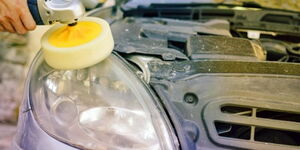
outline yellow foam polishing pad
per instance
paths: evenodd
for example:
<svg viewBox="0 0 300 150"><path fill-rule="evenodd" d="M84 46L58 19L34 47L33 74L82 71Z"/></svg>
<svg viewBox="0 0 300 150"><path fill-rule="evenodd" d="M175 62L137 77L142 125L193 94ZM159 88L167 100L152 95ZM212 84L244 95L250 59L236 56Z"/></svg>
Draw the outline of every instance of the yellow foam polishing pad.
<svg viewBox="0 0 300 150"><path fill-rule="evenodd" d="M113 49L114 43L112 35L109 24L104 20L99 18L91 17L85 17L79 21L75 26L70 26L61 24L57 24L48 30L43 36L41 41L42 49L44 53L44 57L47 64L54 68L59 69L79 69L91 66L101 61L110 55Z"/></svg>

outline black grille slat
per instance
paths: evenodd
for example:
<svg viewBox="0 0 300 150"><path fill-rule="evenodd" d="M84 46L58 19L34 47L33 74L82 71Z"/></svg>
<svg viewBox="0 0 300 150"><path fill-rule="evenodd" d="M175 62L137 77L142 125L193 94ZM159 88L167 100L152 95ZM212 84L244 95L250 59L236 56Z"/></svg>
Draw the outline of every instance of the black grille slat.
<svg viewBox="0 0 300 150"><path fill-rule="evenodd" d="M296 119L281 119L273 118L267 115L264 116L260 113L267 110L270 112L277 112L276 115L282 113L283 116L289 115L292 116L297 116L300 112L300 105L295 105L280 103L269 103L259 104L247 99L243 100L239 99L240 100L232 100L224 99L219 101L215 101L210 103L205 107L204 112L204 120L207 126L215 126L215 129L208 128L210 135L214 141L226 145L237 146L244 142L244 144L246 147L253 144L261 144L263 150L265 145L261 142L267 143L271 143L266 148L270 149L273 145L275 149L280 149L280 146L278 147L275 145L286 145L291 146L291 149L295 149L295 146L300 146L300 142L294 139L300 139L300 122ZM226 132L220 132L220 124L224 127L229 126L232 128ZM279 137L271 137L269 132L273 131L275 135ZM239 141L232 141L233 138ZM285 139L292 139L288 141L284 140ZM280 135L284 136L284 138L280 137ZM246 116L244 112L248 113ZM250 141L252 143L246 143ZM285 149L289 149L288 147Z"/></svg>

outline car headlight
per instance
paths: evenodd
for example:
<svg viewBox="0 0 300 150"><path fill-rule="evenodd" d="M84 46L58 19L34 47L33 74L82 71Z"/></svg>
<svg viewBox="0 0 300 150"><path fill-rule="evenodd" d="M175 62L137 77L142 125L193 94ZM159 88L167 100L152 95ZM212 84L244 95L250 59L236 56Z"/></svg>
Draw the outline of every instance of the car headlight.
<svg viewBox="0 0 300 150"><path fill-rule="evenodd" d="M165 150L178 149L178 144L175 135L162 108L158 102L153 96L150 91L129 69L115 53L105 60L89 68L78 70L55 70L48 66L43 60L41 56L36 59L31 68L29 79L29 98L34 116L42 129L50 135L59 140L81 149L122 149L130 150L134 149L143 150L156 150L161 149Z"/></svg>

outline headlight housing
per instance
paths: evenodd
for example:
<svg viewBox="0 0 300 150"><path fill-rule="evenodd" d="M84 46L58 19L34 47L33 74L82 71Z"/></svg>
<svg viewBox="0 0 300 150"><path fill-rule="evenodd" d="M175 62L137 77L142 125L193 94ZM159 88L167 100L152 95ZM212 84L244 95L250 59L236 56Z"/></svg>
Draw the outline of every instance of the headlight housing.
<svg viewBox="0 0 300 150"><path fill-rule="evenodd" d="M123 61L115 53L103 61L89 68L77 70L55 70L48 66L43 60L40 54L34 62L29 75L29 101L35 118L42 129L49 134L60 141L81 149L96 149L139 150L154 150L158 149L169 150L178 148L178 143L173 130L160 104L155 98L145 84L134 75Z"/></svg>

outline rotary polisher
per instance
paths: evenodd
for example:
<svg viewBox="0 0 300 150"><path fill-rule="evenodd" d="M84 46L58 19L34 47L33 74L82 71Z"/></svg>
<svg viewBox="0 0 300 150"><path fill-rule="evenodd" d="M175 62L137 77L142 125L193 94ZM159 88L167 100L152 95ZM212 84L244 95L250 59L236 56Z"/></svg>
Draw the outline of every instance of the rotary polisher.
<svg viewBox="0 0 300 150"><path fill-rule="evenodd" d="M85 9L80 0L28 0L28 5L31 13L37 25L48 25L57 22L61 24L56 24L49 29L43 36L41 40L41 45L45 60L48 65L56 69L80 69L88 67L98 63L108 57L111 53L114 47L114 43L109 24L105 20L94 17L83 17Z"/></svg>

